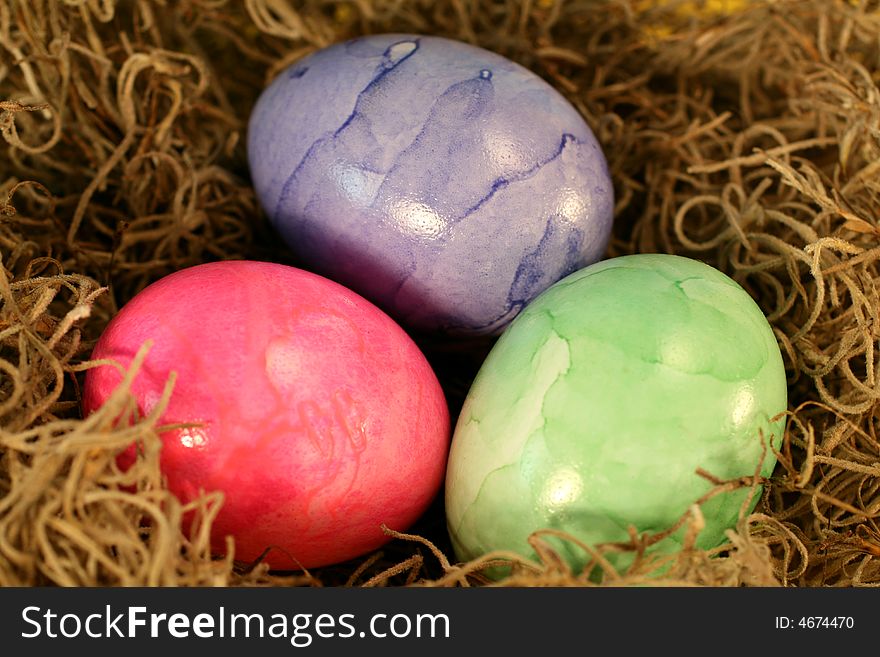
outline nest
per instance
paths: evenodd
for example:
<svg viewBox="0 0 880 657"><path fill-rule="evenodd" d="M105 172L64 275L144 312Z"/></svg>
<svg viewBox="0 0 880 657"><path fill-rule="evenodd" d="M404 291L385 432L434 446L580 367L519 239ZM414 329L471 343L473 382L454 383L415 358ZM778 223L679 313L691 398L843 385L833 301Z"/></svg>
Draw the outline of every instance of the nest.
<svg viewBox="0 0 880 657"><path fill-rule="evenodd" d="M1 0L0 13L0 258L0 585L404 585L465 586L489 584L482 572L499 563L512 564L511 574L493 586L579 585L880 586L880 443L877 438L880 385L876 348L880 329L880 89L880 3L873 0L768 0L751 2L615 0L244 0ZM725 545L708 552L694 548L702 519L697 504L680 519L688 537L679 553L659 558L644 549L660 537L634 534L627 545L580 546L593 557L584 572L572 572L550 544L576 538L533 534L538 562L499 552L468 564L453 563L440 502L411 530L371 556L313 572L271 573L263 563L238 563L231 541L226 557L211 556L209 533L223 496L210 492L185 507L165 489L159 467L161 407L141 418L127 389L139 363L103 410L83 419L79 392L92 345L118 308L149 283L178 269L208 261L243 258L296 264L273 238L251 190L242 139L251 107L268 81L284 67L321 47L355 35L395 31L438 34L481 45L530 67L566 95L592 126L608 157L617 198L614 234L607 256L664 251L701 259L733 277L756 299L773 327L785 358L790 400L784 444L754 514L744 514ZM464 350L437 360L439 374L456 411L482 355ZM635 550L632 567L617 573L604 556L611 550ZM142 452L134 467L121 472L114 457L136 440ZM713 494L760 482L749 478L714 482ZM185 512L197 518L188 534L179 528Z"/></svg>

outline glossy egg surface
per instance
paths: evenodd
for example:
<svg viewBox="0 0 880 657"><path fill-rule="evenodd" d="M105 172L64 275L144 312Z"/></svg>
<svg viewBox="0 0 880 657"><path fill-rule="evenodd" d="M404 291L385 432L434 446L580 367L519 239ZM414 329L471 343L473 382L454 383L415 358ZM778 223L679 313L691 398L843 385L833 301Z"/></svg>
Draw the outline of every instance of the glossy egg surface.
<svg viewBox="0 0 880 657"><path fill-rule="evenodd" d="M783 434L787 392L783 362L773 331L756 303L742 287L721 272L696 260L666 255L633 255L607 260L570 275L543 293L518 316L493 348L471 388L454 433L446 481L446 508L449 529L459 558L469 559L500 548L534 556L526 540L530 533L543 528L560 529L588 543L629 542L628 528L655 533L668 529L713 485L696 472L701 469L723 480L754 475L760 464L763 477L771 475ZM706 524L697 544L710 549L724 540L724 532L735 525L748 490L743 488L713 497L701 506ZM559 547L574 567L582 566L590 557L569 542ZM681 530L654 548L670 550L683 539ZM627 562L619 553L608 556L616 565Z"/></svg>
<svg viewBox="0 0 880 657"><path fill-rule="evenodd" d="M154 408L172 371L178 375L162 424L192 423L164 433L161 466L171 490L186 503L203 490L224 492L225 501L212 530L215 547L222 551L226 534L235 536L236 558L250 562L270 547L266 560L275 568L294 569L339 562L366 553L387 541L380 524L403 530L425 510L441 486L449 440L449 418L445 399L431 367L408 335L384 313L355 293L320 276L291 267L263 262L234 261L201 265L177 272L152 284L125 305L104 331L92 354L95 359L110 358L126 366L146 339L154 342L132 388L142 414ZM84 393L84 409L87 413L101 405L118 384L122 375L110 365L88 371Z"/></svg>
<svg viewBox="0 0 880 657"><path fill-rule="evenodd" d="M473 335L497 333L535 296L558 279L602 257L612 224L613 190L605 157L588 125L562 95L531 71L497 54L464 43L431 36L388 34L359 38L320 50L283 71L260 96L249 121L248 154L253 182L262 207L305 266L353 288L390 313L402 325L421 332Z"/></svg>

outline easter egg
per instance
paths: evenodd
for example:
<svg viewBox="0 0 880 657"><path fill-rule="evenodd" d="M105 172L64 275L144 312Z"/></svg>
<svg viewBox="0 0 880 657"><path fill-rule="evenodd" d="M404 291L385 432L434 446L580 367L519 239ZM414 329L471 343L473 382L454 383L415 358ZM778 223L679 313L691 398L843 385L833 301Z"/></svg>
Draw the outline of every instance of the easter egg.
<svg viewBox="0 0 880 657"><path fill-rule="evenodd" d="M306 268L327 276L363 294L412 331L433 334L479 335L499 332L532 298L558 279L602 257L612 224L613 190L605 157L585 120L555 89L529 70L485 49L438 37L392 34L363 37L328 47L300 60L278 76L261 95L248 122L248 157L254 187L263 209Z"/></svg>
<svg viewBox="0 0 880 657"><path fill-rule="evenodd" d="M670 528L713 485L696 472L700 468L723 480L772 472L783 432L787 393L783 359L771 328L754 300L734 280L700 261L669 255L633 255L606 260L576 272L549 288L518 316L494 346L470 389L454 433L446 477L447 524L458 556L466 560L499 548L534 556L526 540L531 532L547 528L561 530L588 544L629 541L628 526L653 534ZM706 523L697 543L702 549L718 546L738 519L748 488L715 496L700 506ZM552 542L575 569L583 566L590 558L571 542ZM683 538L683 529L653 546L660 553L674 550ZM607 554L618 568L627 565L626 553Z"/></svg>
<svg viewBox="0 0 880 657"><path fill-rule="evenodd" d="M190 423L162 434L161 468L170 488L184 503L196 498L200 490L224 492L225 500L212 529L213 547L223 551L227 534L235 538L235 558L250 562L270 548L265 561L278 570L306 568L344 561L376 548L386 541L381 524L401 531L421 516L442 485L449 440L449 416L443 393L428 362L408 335L387 315L355 293L318 275L279 264L244 261L204 264L176 272L150 285L125 305L104 331L93 351L93 359L112 359L127 366L146 339L154 342L131 388L143 415L154 409L172 372L177 372L176 384L160 424ZM108 364L87 371L83 408L87 414L101 405L120 383L121 374Z"/></svg>

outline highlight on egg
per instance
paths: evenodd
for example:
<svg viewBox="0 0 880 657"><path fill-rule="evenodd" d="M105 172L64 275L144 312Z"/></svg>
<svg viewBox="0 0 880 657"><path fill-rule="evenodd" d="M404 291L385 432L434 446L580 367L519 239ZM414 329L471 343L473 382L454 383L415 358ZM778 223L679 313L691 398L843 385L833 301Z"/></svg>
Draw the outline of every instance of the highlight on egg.
<svg viewBox="0 0 880 657"><path fill-rule="evenodd" d="M576 272L545 291L518 316L494 346L471 387L454 432L446 478L446 514L456 556L465 561L495 550L510 550L535 558L527 539L532 532L546 528L562 530L588 544L630 541L628 526L653 534L671 528L713 485L696 472L700 468L723 480L772 473L783 434L787 398L786 377L779 347L769 323L748 293L725 274L699 261L677 256L649 254L609 259ZM702 549L717 547L736 523L749 490L741 489L714 496L700 506L706 523L696 543ZM571 543L551 541L574 568L582 568L591 557ZM683 529L650 548L662 553L680 546ZM625 567L633 553L606 553L606 557L617 567Z"/></svg>
<svg viewBox="0 0 880 657"><path fill-rule="evenodd" d="M236 559L252 562L269 549L264 560L275 569L292 570L341 562L373 550L388 540L380 525L403 531L425 511L441 487L449 440L449 416L443 392L428 362L408 335L383 312L350 290L312 273L279 264L245 261L203 264L171 274L146 288L125 305L104 331L93 352L93 359L112 359L127 367L145 340L154 342L131 387L142 415L154 409L172 372L177 372L176 384L160 424L190 424L164 433L160 464L169 487L185 504L203 491L222 491L226 499L212 527L212 544L218 552L225 550L225 535L234 536ZM90 369L86 374L83 403L86 414L101 406L122 380L118 368L107 365ZM132 461L132 451L121 457L122 466Z"/></svg>
<svg viewBox="0 0 880 657"><path fill-rule="evenodd" d="M307 267L360 292L412 331L468 336L499 333L530 300L560 278L601 258L609 240L613 210L613 188L604 153L581 115L558 91L532 72L502 56L474 46L434 36L387 34L362 37L325 48L295 63L273 81L256 102L248 127L248 160L257 197L275 227Z"/></svg>

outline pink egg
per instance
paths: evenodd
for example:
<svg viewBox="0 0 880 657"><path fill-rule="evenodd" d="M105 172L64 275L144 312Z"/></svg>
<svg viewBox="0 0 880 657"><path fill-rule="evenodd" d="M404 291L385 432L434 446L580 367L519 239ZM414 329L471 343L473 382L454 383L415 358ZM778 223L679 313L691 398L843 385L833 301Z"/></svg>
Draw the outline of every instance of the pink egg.
<svg viewBox="0 0 880 657"><path fill-rule="evenodd" d="M276 569L310 568L347 560L375 549L387 540L380 525L403 531L421 515L437 493L443 478L450 432L448 408L436 376L417 346L394 321L359 295L325 278L291 267L263 262L237 261L201 265L171 274L143 290L113 318L94 349L93 358L111 358L127 366L146 339L155 341L132 387L143 414L155 407L172 370L179 375L162 423L200 423L198 427L165 432L160 463L171 490L185 503L201 490L222 490L226 498L211 534L215 549L224 550L224 536L234 535L237 560L252 561L272 546L265 560ZM122 379L116 367L102 366L87 372L83 407L87 414L101 405Z"/></svg>

